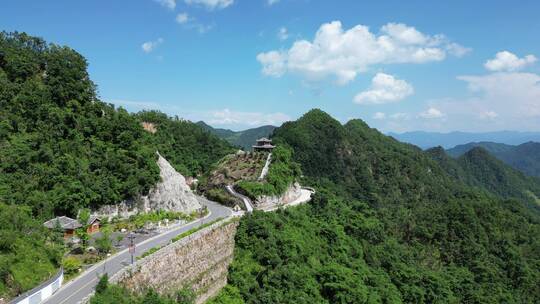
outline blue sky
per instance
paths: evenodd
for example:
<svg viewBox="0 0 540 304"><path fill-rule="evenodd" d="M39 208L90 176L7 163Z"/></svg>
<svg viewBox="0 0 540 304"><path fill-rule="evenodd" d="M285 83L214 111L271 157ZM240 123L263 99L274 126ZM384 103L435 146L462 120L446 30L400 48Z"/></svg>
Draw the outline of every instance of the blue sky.
<svg viewBox="0 0 540 304"><path fill-rule="evenodd" d="M540 35L540 4L536 1L521 1L511 4L506 1L433 1L380 1L229 0L35 1L4 1L0 13L0 30L24 31L55 43L68 45L88 58L91 77L97 85L102 99L134 111L142 109L157 109L192 120L202 119L215 126L240 129L297 118L312 108L321 108L343 122L351 118L361 118L383 131L476 131L517 130L540 131L540 45L537 40Z"/></svg>

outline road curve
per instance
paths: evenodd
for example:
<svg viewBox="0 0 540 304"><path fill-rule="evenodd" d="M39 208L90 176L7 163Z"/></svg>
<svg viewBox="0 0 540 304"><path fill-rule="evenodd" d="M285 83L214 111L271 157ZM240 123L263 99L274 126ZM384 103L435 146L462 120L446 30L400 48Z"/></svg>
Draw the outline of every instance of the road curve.
<svg viewBox="0 0 540 304"><path fill-rule="evenodd" d="M126 248L113 256L97 264L72 281L62 287L52 296L42 303L47 304L77 304L92 294L100 276L106 272L110 277L130 263L131 256ZM221 218L226 218L232 215L232 210L226 207L205 199L206 198L199 197L201 203L209 208L209 215L205 218L193 222L158 235L136 244L135 257L139 256L151 248L158 246L166 245L172 238L197 226Z"/></svg>
<svg viewBox="0 0 540 304"><path fill-rule="evenodd" d="M252 200L247 197L235 191L233 185L227 185L226 188L228 192L232 195L241 199L244 203L247 212L253 212L253 206L251 201Z"/></svg>

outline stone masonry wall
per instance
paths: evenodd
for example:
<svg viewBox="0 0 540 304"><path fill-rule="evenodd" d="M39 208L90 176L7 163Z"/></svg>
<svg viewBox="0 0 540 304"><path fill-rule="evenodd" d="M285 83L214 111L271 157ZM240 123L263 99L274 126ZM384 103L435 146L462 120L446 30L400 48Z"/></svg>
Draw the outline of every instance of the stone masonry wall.
<svg viewBox="0 0 540 304"><path fill-rule="evenodd" d="M197 303L203 303L208 299L216 295L222 287L226 285L228 267L233 258L234 244L234 238L239 221L234 220L229 222L218 222L178 241L173 243L138 261L134 270L126 269L113 276L110 281L121 284L135 292L143 292L148 288L152 288L163 294L173 293L183 288L191 288L197 295Z"/></svg>

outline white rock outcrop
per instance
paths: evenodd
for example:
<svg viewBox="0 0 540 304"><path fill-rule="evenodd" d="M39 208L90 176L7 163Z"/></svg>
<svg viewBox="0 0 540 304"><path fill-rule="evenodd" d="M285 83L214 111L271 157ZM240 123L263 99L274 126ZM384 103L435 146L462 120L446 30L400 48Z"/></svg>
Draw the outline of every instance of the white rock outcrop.
<svg viewBox="0 0 540 304"><path fill-rule="evenodd" d="M255 203L256 209L267 211L272 210L280 206L286 205L294 201L299 198L302 194L301 187L296 181L294 184L290 185L288 189L280 196L261 196L256 199Z"/></svg>
<svg viewBox="0 0 540 304"><path fill-rule="evenodd" d="M158 159L157 163L160 170L161 181L145 196L140 196L131 200L128 200L115 205L107 205L103 206L93 214L108 218L117 217L125 218L138 213L145 213L160 210L179 212L188 214L201 208L201 204L186 182L184 176L177 172L167 160L158 153Z"/></svg>

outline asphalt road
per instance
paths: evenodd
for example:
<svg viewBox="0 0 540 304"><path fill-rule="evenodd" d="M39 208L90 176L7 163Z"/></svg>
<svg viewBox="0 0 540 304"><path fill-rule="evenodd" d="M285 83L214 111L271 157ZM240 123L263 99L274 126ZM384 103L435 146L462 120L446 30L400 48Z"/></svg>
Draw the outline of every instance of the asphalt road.
<svg viewBox="0 0 540 304"><path fill-rule="evenodd" d="M124 267L130 264L131 260L131 256L127 249L126 249L92 267L86 271L80 276L64 285L52 296L42 303L49 304L77 304L92 293L101 275L106 271L110 277L119 271ZM139 256L151 248L167 244L174 237L195 227L219 218L226 218L232 215L232 210L228 208L200 197L201 203L209 208L210 213L207 217L166 232L136 244L135 257Z"/></svg>

